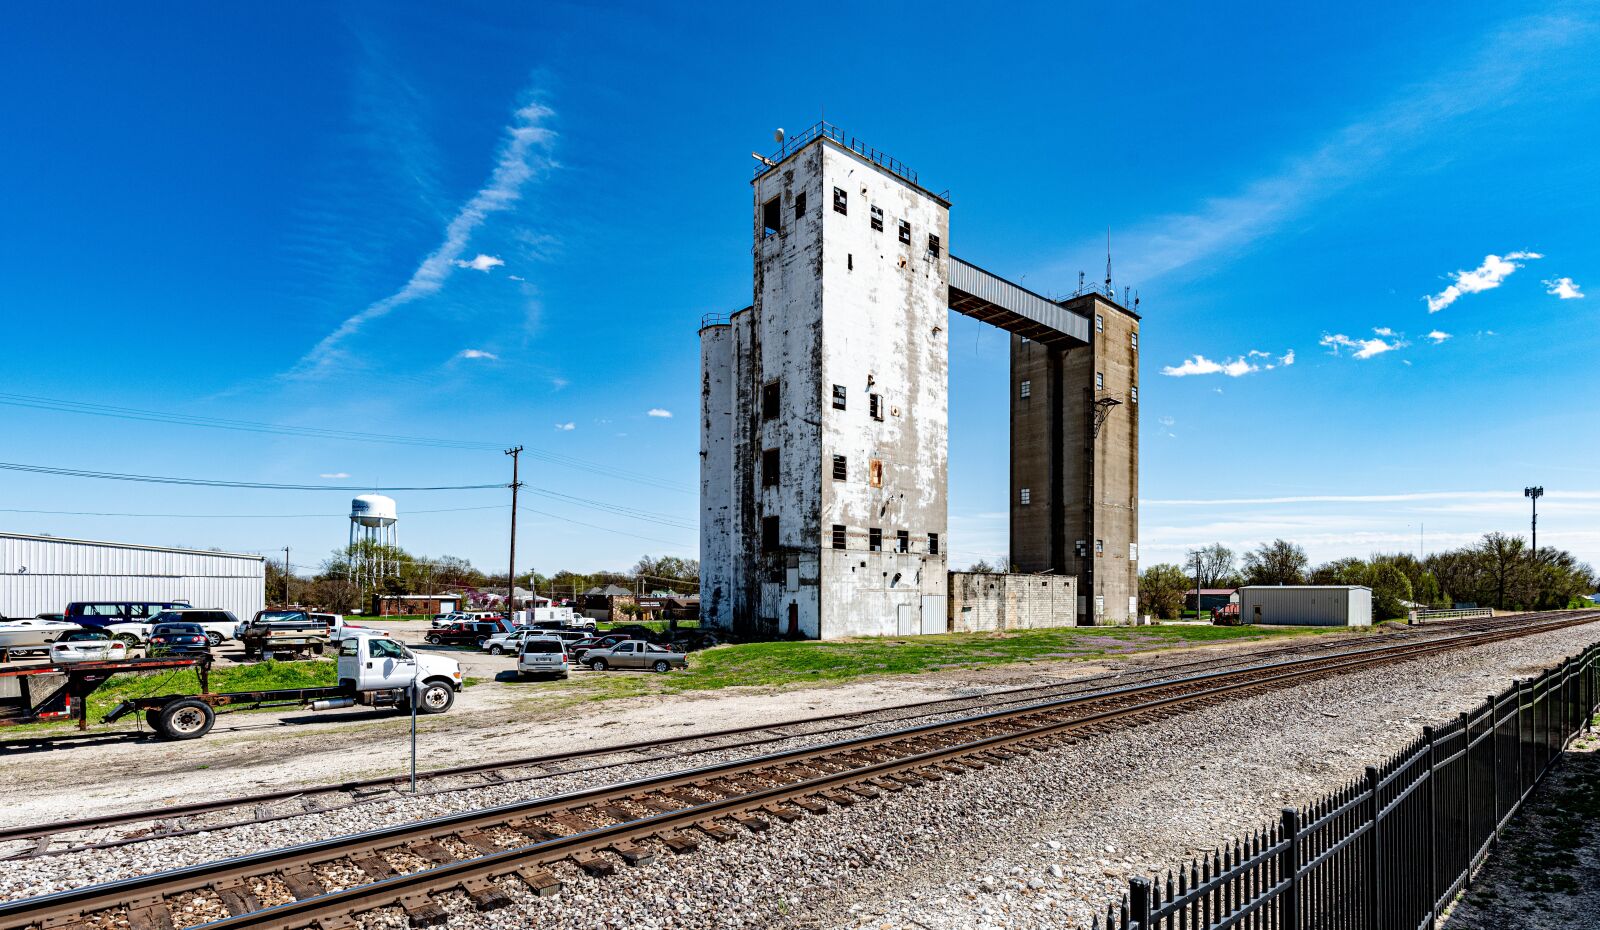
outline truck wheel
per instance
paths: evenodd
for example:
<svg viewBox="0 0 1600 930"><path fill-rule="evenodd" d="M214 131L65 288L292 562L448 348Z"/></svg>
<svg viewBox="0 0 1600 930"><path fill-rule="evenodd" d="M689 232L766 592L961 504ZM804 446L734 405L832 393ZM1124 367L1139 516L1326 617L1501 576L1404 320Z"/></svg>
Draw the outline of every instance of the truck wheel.
<svg viewBox="0 0 1600 930"><path fill-rule="evenodd" d="M670 668L670 664L665 660L657 660L652 667L653 671L660 673L668 672Z"/></svg>
<svg viewBox="0 0 1600 930"><path fill-rule="evenodd" d="M440 641L440 637L436 634L431 633L425 636L425 640L427 643L437 645Z"/></svg>
<svg viewBox="0 0 1600 930"><path fill-rule="evenodd" d="M215 713L209 705L197 699L188 698L170 702L159 710L160 733L164 738L176 740L195 739L205 735L211 729L215 719Z"/></svg>
<svg viewBox="0 0 1600 930"><path fill-rule="evenodd" d="M224 641L224 636L216 631L211 631L206 634L209 645L214 648L220 646Z"/></svg>
<svg viewBox="0 0 1600 930"><path fill-rule="evenodd" d="M425 682L421 691L420 699L417 709L420 714L435 714L447 712L453 704L455 693L451 686L442 682Z"/></svg>
<svg viewBox="0 0 1600 930"><path fill-rule="evenodd" d="M604 658L598 658L591 661L589 664L592 670L599 671L604 671L608 669L608 664Z"/></svg>

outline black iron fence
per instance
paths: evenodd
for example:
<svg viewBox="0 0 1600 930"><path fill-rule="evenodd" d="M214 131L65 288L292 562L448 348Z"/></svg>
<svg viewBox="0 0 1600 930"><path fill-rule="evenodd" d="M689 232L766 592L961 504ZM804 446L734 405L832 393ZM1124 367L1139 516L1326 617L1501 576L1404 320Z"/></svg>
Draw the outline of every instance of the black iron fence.
<svg viewBox="0 0 1600 930"><path fill-rule="evenodd" d="M1284 808L1279 821L1161 878L1134 878L1121 904L1094 921L1095 930L1418 930L1431 928L1487 854L1497 836L1570 740L1586 728L1596 710L1600 643L1536 678L1524 680L1441 728L1426 727L1421 738L1381 766L1366 768L1365 775L1303 809Z"/></svg>

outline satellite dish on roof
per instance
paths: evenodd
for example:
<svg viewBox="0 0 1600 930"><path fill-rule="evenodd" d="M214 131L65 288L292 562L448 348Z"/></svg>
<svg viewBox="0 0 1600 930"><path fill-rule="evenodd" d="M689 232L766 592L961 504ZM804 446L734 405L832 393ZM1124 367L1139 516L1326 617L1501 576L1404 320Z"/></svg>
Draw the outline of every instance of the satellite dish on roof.
<svg viewBox="0 0 1600 930"><path fill-rule="evenodd" d="M783 128L779 127L774 132L774 141L781 145L785 142L785 132Z"/></svg>

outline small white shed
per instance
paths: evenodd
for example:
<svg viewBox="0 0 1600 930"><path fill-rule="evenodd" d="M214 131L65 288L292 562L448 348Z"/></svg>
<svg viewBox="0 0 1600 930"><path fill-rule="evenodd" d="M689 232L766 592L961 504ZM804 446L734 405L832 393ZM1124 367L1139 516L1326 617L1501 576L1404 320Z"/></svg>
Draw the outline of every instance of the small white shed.
<svg viewBox="0 0 1600 930"><path fill-rule="evenodd" d="M1372 622L1372 593L1370 587L1355 585L1311 585L1277 586L1253 585L1238 588L1241 622L1251 624L1329 626L1370 626Z"/></svg>

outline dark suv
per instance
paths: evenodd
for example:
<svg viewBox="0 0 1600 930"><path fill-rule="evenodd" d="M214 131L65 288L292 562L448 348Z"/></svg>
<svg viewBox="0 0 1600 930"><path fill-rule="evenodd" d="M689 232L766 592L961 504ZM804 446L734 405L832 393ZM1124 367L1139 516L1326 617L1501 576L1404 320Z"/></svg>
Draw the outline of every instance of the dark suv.
<svg viewBox="0 0 1600 930"><path fill-rule="evenodd" d="M458 622L428 632L424 638L430 644L466 645L480 646L492 636L506 631L502 622Z"/></svg>
<svg viewBox="0 0 1600 930"><path fill-rule="evenodd" d="M192 606L186 601L157 602L127 601L96 601L92 602L72 602L67 607L64 619L86 628L98 628L124 622L149 623L164 611L175 608L188 608Z"/></svg>

